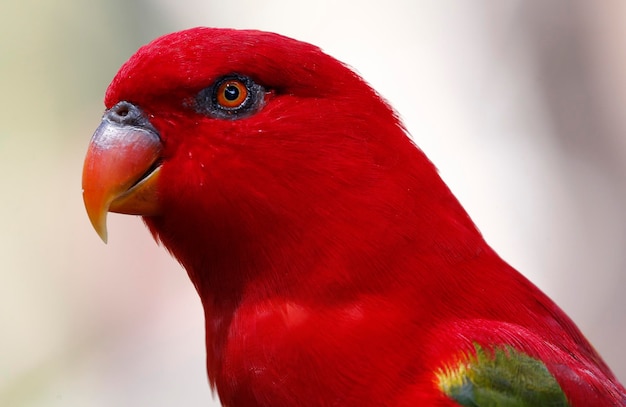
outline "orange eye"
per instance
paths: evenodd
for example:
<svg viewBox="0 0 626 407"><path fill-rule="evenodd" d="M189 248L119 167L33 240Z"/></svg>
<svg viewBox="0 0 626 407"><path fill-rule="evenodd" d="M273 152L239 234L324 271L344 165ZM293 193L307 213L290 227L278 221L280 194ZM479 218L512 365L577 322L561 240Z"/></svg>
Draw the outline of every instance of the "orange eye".
<svg viewBox="0 0 626 407"><path fill-rule="evenodd" d="M199 91L195 98L195 110L199 113L218 119L227 119L234 120L246 117L255 113L263 107L266 94L264 87L256 83L249 77L240 74L232 73L217 80L209 86Z"/></svg>
<svg viewBox="0 0 626 407"><path fill-rule="evenodd" d="M243 105L248 98L249 93L245 83L237 79L231 79L220 84L215 95L215 100L219 106L225 109L235 109Z"/></svg>

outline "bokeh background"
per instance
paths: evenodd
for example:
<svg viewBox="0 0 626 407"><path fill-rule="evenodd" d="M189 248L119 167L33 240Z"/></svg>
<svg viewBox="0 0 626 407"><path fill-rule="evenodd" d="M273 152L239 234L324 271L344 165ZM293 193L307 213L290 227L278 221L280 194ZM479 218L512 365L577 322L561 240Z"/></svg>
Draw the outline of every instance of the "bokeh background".
<svg viewBox="0 0 626 407"><path fill-rule="evenodd" d="M619 0L589 2L581 0L527 1L516 0L436 1L288 1L61 0L45 2L26 0L0 4L0 339L0 406L207 406L213 403L204 368L203 319L200 303L183 270L152 242L139 219L118 215L109 216L109 244L104 246L90 226L82 206L80 183L82 160L89 138L101 118L103 91L119 67L139 46L164 33L199 25L266 29L314 43L352 66L398 109L416 142L425 150L496 250L551 296L569 313L624 382L626 377L626 114L626 3Z"/></svg>

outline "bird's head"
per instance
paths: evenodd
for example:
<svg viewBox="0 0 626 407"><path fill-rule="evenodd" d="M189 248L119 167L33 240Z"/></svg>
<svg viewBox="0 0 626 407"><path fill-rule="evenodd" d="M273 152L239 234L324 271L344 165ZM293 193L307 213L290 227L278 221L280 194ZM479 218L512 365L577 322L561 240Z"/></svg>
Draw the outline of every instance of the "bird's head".
<svg viewBox="0 0 626 407"><path fill-rule="evenodd" d="M449 195L429 161L413 146L392 109L353 71L314 46L271 33L222 29L196 28L161 37L139 49L121 68L106 91L105 104L107 109L89 147L83 171L83 197L92 225L106 241L106 216L109 211L143 216L154 235L186 266L192 266L191 253L212 251L214 260L226 251L239 263L256 251L267 253L268 247L314 237L341 242L341 234L365 239L388 226L373 218L397 218L399 213L418 210L412 197L422 188L440 204L440 195Z"/></svg>

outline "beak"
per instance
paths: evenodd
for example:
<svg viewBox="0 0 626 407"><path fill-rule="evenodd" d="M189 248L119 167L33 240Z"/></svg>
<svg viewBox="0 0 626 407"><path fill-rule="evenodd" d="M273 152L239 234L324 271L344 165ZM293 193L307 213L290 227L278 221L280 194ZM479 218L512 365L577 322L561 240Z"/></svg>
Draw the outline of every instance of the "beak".
<svg viewBox="0 0 626 407"><path fill-rule="evenodd" d="M120 102L105 112L100 125L96 130L89 145L83 168L82 182L83 198L87 213L94 228L105 243L107 239L106 218L108 212L148 216L160 215L160 208L157 191L162 145L159 135L140 108L128 102Z"/></svg>

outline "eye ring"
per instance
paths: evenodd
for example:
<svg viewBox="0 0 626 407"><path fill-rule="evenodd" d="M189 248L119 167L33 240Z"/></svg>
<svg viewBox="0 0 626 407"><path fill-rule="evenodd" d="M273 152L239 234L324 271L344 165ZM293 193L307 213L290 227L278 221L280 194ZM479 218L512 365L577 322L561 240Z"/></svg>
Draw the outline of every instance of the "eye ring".
<svg viewBox="0 0 626 407"><path fill-rule="evenodd" d="M258 84L248 76L233 73L224 76L218 79L209 86L203 89L196 95L195 102L195 110L201 114L220 119L227 119L234 120L250 116L262 108L265 102L265 98L266 92L263 86Z"/></svg>
<svg viewBox="0 0 626 407"><path fill-rule="evenodd" d="M215 102L219 108L230 110L239 108L245 104L249 96L249 91L245 83L237 78L229 78L231 79L222 80L216 88L215 98Z"/></svg>

